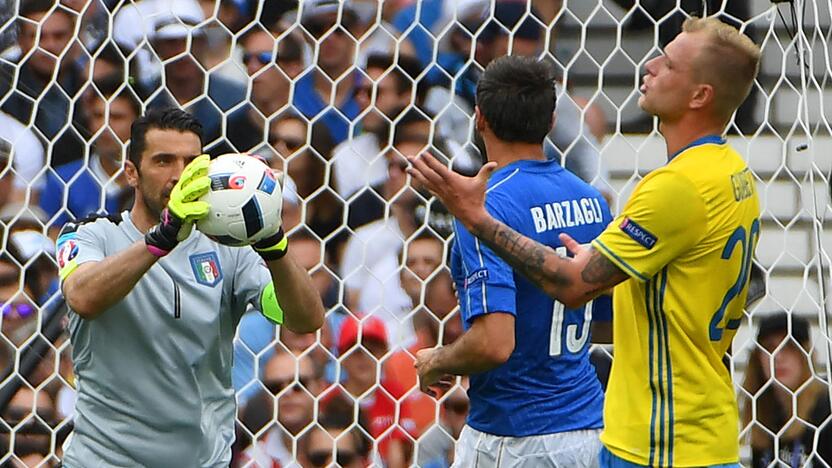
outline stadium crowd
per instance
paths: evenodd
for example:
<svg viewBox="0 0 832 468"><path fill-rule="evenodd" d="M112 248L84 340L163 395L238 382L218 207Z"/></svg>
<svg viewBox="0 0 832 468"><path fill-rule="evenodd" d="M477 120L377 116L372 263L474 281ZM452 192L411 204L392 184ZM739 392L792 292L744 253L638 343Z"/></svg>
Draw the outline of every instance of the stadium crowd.
<svg viewBox="0 0 832 468"><path fill-rule="evenodd" d="M406 158L428 150L468 174L481 166L485 150L473 136L471 124L477 78L489 61L507 53L537 55L549 47L555 31L548 27L560 7L560 0L448 1L304 0L300 11L292 1L142 0L0 0L13 19L0 32L0 220L4 230L4 248L0 260L0 301L3 305L0 363L6 370L1 388L17 388L3 409L0 431L0 457L10 466L58 466L62 443L72 426L74 400L72 364L66 334L59 334L53 345L37 347L49 318L62 314L54 242L64 223L95 213L118 213L132 205L132 194L122 170L132 122L147 109L179 106L199 118L209 154L255 153L286 174L283 217L292 256L309 272L327 310L325 326L319 333L303 335L275 326L254 309L241 318L235 344L233 381L239 406L234 465L270 467L311 466L449 466L468 408L464 379L440 401L420 392L413 363L416 350L452 342L464 332L446 262L452 219L427 193L408 182ZM612 198L598 149L606 131L604 114L585 99L560 89L556 123L547 140L546 154ZM762 392L755 419L767 428L750 434L755 466L765 466L773 437L788 421L791 393L765 389L768 353L774 352L788 326L773 321L760 338L764 347L751 360L756 370L742 386L751 394ZM817 381L797 399L797 413L807 421L824 421L830 408L811 411L826 391ZM790 353L797 367L782 384L795 391L811 377L806 353ZM782 431L781 443L804 440L810 429L801 425ZM26 375L20 375L22 356L36 353L40 362ZM808 349L808 333L792 331L795 348ZM601 351L597 368L605 382L606 356ZM826 427L827 451L832 447L832 428ZM746 422L751 422L752 402L747 399Z"/></svg>

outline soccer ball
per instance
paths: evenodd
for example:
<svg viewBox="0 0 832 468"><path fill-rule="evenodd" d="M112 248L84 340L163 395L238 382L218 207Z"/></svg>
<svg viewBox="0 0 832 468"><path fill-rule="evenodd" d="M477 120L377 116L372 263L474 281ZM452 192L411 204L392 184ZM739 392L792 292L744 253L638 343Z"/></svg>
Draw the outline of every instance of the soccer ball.
<svg viewBox="0 0 832 468"><path fill-rule="evenodd" d="M196 223L197 229L210 238L221 244L232 246L241 246L250 245L275 234L281 226L282 196L282 189L275 172L260 159L246 154L226 154L213 159L209 165L210 191L200 199L210 204L210 210L207 216Z"/></svg>

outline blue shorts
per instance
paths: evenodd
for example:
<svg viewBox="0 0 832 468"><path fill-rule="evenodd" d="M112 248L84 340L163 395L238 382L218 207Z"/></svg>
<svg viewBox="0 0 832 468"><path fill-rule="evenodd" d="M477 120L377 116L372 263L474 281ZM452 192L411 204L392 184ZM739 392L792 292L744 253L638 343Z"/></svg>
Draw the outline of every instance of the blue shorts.
<svg viewBox="0 0 832 468"><path fill-rule="evenodd" d="M599 457L599 462L600 468L642 468L646 465L639 465L625 460L615 455L604 446L602 446ZM728 463L730 464L711 465L706 468L741 468L739 463Z"/></svg>

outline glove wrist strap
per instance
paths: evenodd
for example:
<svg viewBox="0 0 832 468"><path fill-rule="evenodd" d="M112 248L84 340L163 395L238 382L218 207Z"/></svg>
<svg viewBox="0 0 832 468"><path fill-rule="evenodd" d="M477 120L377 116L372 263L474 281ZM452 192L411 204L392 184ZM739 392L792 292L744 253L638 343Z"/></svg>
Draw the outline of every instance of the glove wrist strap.
<svg viewBox="0 0 832 468"><path fill-rule="evenodd" d="M254 249L264 260L269 261L277 260L284 257L288 251L288 238L284 236L278 243L268 247L260 248L255 247Z"/></svg>
<svg viewBox="0 0 832 468"><path fill-rule="evenodd" d="M171 252L168 250L164 250L154 245L150 244L145 241L147 250L153 255L158 258L161 258L167 255L167 254Z"/></svg>

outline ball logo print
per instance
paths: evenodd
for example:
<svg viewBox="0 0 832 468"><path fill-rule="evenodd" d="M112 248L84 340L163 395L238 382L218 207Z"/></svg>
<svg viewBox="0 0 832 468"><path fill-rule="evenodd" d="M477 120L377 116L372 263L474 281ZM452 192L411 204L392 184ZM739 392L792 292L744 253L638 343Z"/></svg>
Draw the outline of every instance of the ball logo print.
<svg viewBox="0 0 832 468"><path fill-rule="evenodd" d="M197 222L196 227L207 236L224 245L237 246L250 245L276 233L281 226L282 200L282 191L274 176L272 169L259 158L245 154L227 154L218 157L211 161L208 175L211 180L211 190L201 198L212 206L207 217Z"/></svg>
<svg viewBox="0 0 832 468"><path fill-rule="evenodd" d="M241 189L245 188L246 181L246 177L241 175L236 175L229 178L228 185L230 189Z"/></svg>

